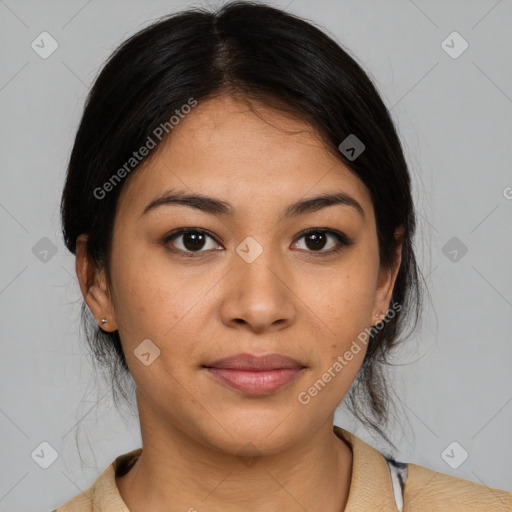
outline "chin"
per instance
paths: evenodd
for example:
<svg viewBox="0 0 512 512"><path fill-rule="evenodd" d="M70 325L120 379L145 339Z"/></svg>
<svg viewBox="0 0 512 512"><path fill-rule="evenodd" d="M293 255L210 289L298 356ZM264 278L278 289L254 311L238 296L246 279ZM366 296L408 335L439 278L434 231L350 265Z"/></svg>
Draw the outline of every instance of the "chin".
<svg viewBox="0 0 512 512"><path fill-rule="evenodd" d="M218 417L218 422L222 425L215 429L209 428L207 432L202 433L207 437L207 444L218 450L235 455L252 457L282 452L298 441L293 439L298 433L293 426L296 421L291 422L284 420L288 413L272 414L274 415L264 414L259 415L253 413L245 420L239 411L232 418Z"/></svg>

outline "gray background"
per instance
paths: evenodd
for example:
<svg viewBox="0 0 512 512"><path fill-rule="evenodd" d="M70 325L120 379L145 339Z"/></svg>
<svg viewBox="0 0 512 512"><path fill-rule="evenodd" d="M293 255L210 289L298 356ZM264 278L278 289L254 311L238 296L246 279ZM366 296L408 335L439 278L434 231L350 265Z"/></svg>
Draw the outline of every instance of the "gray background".
<svg viewBox="0 0 512 512"><path fill-rule="evenodd" d="M511 1L441 1L377 0L323 1L287 0L274 3L321 25L353 54L374 79L397 124L415 182L415 195L421 215L417 248L430 293L419 335L405 344L392 371L405 432L395 427L393 437L399 448L398 458L494 487L512 491L512 400L511 371L512 246L510 232L512 209L512 148ZM1 154L0 224L2 233L0 287L1 326L0 505L1 511L47 511L89 487L97 476L118 455L141 445L137 417L115 413L104 382L93 372L89 355L78 334L80 294L74 273L74 260L61 242L58 209L66 166L87 91L103 62L120 42L158 16L192 5L208 5L183 1L28 1L0 0L0 30L2 65L0 70ZM42 31L48 31L60 46L48 59L42 59L30 46ZM58 452L58 459L45 471L30 456L44 440ZM378 448L385 446L340 410L335 421ZM458 58L451 58L441 43L455 30L470 44ZM452 53L461 48L461 40L448 41ZM462 464L463 450L470 455Z"/></svg>

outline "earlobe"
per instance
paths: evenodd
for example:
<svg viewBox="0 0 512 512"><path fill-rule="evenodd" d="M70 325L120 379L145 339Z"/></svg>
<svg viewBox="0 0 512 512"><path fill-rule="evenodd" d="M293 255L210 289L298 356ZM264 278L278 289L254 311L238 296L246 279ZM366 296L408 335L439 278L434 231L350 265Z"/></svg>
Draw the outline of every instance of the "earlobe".
<svg viewBox="0 0 512 512"><path fill-rule="evenodd" d="M88 306L102 330L110 332L117 330L117 326L114 313L113 304L107 286L105 273L103 269L98 269L92 260L88 252L87 247L88 235L82 234L77 238L76 247L76 255L75 268L81 291Z"/></svg>

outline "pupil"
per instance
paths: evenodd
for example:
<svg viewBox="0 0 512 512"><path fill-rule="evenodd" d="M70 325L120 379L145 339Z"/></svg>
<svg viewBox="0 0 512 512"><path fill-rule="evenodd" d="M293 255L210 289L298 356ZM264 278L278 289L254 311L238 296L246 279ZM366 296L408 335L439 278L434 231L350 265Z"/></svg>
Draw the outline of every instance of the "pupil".
<svg viewBox="0 0 512 512"><path fill-rule="evenodd" d="M306 245L307 245L309 249L314 249L323 248L324 244L325 244L326 238L325 233L319 233L315 234L310 234L306 236ZM311 241L313 243L307 243Z"/></svg>
<svg viewBox="0 0 512 512"><path fill-rule="evenodd" d="M184 246L189 250L201 249L204 244L204 235L200 233L185 233L183 240Z"/></svg>

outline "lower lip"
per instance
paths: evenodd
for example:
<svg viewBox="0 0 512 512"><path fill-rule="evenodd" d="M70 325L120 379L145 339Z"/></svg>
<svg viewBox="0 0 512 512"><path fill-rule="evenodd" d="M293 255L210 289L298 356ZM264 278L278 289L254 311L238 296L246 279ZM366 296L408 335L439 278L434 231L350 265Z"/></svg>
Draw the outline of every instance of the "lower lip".
<svg viewBox="0 0 512 512"><path fill-rule="evenodd" d="M209 373L221 381L238 390L244 393L254 395L268 395L274 393L281 388L292 381L301 373L302 369L298 368L294 368L278 369L266 371L251 371L230 369L212 368L206 368Z"/></svg>

